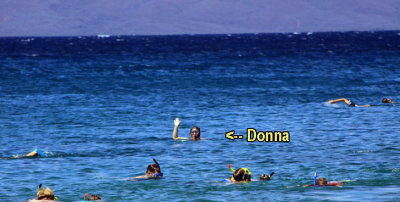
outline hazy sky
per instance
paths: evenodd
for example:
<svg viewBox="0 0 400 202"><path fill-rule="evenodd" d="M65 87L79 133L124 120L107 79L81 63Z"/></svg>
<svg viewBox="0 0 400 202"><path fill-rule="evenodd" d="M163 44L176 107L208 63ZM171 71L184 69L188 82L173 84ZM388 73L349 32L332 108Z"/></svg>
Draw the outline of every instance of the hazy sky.
<svg viewBox="0 0 400 202"><path fill-rule="evenodd" d="M200 34L231 33L260 33L283 32L348 31L393 30L400 30L400 0L0 0L0 36L57 36L109 34L116 35Z"/></svg>

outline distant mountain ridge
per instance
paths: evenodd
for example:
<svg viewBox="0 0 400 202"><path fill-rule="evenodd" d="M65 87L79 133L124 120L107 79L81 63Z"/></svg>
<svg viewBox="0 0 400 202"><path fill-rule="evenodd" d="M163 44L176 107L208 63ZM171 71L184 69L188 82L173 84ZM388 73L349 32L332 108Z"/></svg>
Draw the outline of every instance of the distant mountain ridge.
<svg viewBox="0 0 400 202"><path fill-rule="evenodd" d="M334 0L330 1L310 0L231 0L144 0L126 1L122 0L104 1L97 1L93 0L83 1L72 0L68 1L30 0L32 1L4 1L0 3L0 36L73 36L106 34L110 35L157 35L180 34L209 34L232 33L261 33L284 32L347 31L394 30L400 30L400 0L385 0L381 1L371 0Z"/></svg>

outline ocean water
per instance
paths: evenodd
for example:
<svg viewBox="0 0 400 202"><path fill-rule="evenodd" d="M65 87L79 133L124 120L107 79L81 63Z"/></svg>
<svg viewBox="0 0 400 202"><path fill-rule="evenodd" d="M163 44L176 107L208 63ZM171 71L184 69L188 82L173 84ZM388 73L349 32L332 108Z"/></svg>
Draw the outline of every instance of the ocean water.
<svg viewBox="0 0 400 202"><path fill-rule="evenodd" d="M0 159L0 201L24 201L36 197L37 185L49 186L61 201L81 201L85 193L100 195L106 201L267 201L320 201L400 201L400 104L380 104L384 96L400 103L400 31L383 32L298 33L230 35L135 36L85 37L30 37L0 38ZM232 176L228 163L234 168L247 167L252 173L252 178L256 179L263 173L276 172L271 181L257 181L246 184L231 184L220 181ZM258 131L289 131L291 142L247 142L247 128L254 128ZM153 157L157 159L164 174L164 179L134 182L126 180L131 177L144 174ZM172 133L176 116L181 119L179 136L188 137L190 128L195 125L201 127L201 141L172 141ZM330 180L351 180L342 187L295 187L299 184L312 184L314 172ZM348 107L344 103L328 104L328 99L349 98L357 104L377 105L370 107ZM18 158L30 152L36 148L45 153L45 157ZM233 130L245 138L233 140L225 139L225 133Z"/></svg>

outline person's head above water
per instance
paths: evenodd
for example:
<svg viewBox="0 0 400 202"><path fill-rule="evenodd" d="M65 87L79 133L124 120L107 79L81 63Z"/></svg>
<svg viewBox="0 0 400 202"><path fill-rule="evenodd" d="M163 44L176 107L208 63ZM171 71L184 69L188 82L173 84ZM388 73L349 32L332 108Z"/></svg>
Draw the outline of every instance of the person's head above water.
<svg viewBox="0 0 400 202"><path fill-rule="evenodd" d="M327 179L325 178L318 178L316 181L316 185L318 186L322 186L327 185Z"/></svg>
<svg viewBox="0 0 400 202"><path fill-rule="evenodd" d="M160 166L154 157L153 160L155 163L156 164L152 164L148 165L147 170L145 176L159 177L163 176L163 172L162 174Z"/></svg>
<svg viewBox="0 0 400 202"><path fill-rule="evenodd" d="M200 138L200 128L197 126L195 126L191 128L190 132L190 136L192 140L199 140Z"/></svg>
<svg viewBox="0 0 400 202"><path fill-rule="evenodd" d="M102 198L97 195L91 195L88 199L88 201L104 201L101 199Z"/></svg>
<svg viewBox="0 0 400 202"><path fill-rule="evenodd" d="M56 200L56 196L55 198L54 194L51 189L47 187L43 189L40 189L41 185L40 184L39 189L37 193L37 200Z"/></svg>
<svg viewBox="0 0 400 202"><path fill-rule="evenodd" d="M161 173L161 171L158 165L156 164L152 164L148 165L146 173L146 175L153 175L159 173Z"/></svg>
<svg viewBox="0 0 400 202"><path fill-rule="evenodd" d="M234 181L238 181L247 182L251 181L251 172L246 168L240 168L236 170L232 169L229 163L228 166L228 168L233 172L234 172L232 177L231 180Z"/></svg>
<svg viewBox="0 0 400 202"><path fill-rule="evenodd" d="M232 176L235 181L242 181L247 182L251 181L251 172L246 168L240 168L236 170L233 174L233 176Z"/></svg>
<svg viewBox="0 0 400 202"><path fill-rule="evenodd" d="M274 173L273 171L270 175L264 174L263 174L260 176L260 180L263 180L267 181L271 180L272 175L274 175Z"/></svg>
<svg viewBox="0 0 400 202"><path fill-rule="evenodd" d="M179 137L178 134L178 129L181 122L180 122L179 118L177 118L174 120L174 124L175 126L173 132L173 139L176 140L188 140L189 138L183 137ZM191 128L190 132L190 139L193 140L200 140L200 128L197 126L195 126Z"/></svg>
<svg viewBox="0 0 400 202"><path fill-rule="evenodd" d="M382 101L382 103L392 103L391 99L387 98L383 98Z"/></svg>

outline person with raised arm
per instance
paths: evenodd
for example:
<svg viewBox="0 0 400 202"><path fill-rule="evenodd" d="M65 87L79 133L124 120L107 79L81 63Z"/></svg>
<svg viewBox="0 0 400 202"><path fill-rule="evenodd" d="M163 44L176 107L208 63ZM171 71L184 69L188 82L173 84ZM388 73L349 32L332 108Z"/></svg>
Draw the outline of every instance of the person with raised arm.
<svg viewBox="0 0 400 202"><path fill-rule="evenodd" d="M180 123L179 117L174 120L174 124L173 137L174 140L188 140L189 138L183 137L179 137L178 134L178 130ZM200 128L196 126L195 126L191 128L190 132L190 139L193 140L200 140Z"/></svg>

